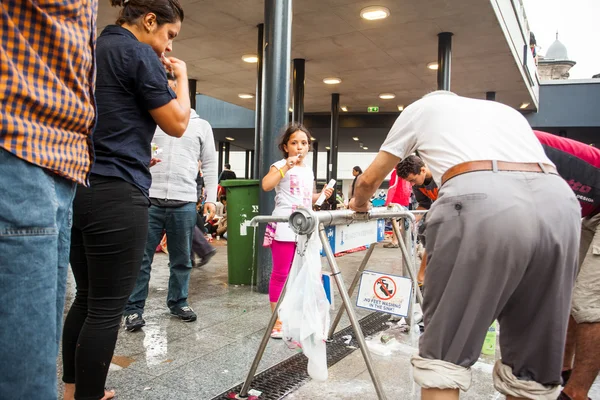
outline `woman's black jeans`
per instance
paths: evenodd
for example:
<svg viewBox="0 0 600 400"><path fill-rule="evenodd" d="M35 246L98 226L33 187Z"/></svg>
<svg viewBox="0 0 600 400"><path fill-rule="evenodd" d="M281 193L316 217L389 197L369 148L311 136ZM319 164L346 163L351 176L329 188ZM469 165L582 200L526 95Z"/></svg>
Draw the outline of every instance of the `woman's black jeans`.
<svg viewBox="0 0 600 400"><path fill-rule="evenodd" d="M76 296L66 318L63 335L63 382L76 384L75 399L101 399L104 395L104 385L113 354L124 308L135 284L142 260L147 237L149 201L137 187L117 178L92 175L90 179L91 187L78 186L73 206L73 222L70 257L70 261L77 287Z"/></svg>

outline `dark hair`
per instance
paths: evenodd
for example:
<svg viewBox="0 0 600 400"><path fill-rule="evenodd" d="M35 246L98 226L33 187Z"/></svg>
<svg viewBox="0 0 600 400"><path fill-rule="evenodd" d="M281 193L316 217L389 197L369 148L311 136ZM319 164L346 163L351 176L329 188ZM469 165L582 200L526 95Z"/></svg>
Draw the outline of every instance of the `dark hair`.
<svg viewBox="0 0 600 400"><path fill-rule="evenodd" d="M227 199L226 195L222 195L219 197L219 201L222 203L223 201L227 201Z"/></svg>
<svg viewBox="0 0 600 400"><path fill-rule="evenodd" d="M231 165L229 163L225 163L224 166L226 169L231 169Z"/></svg>
<svg viewBox="0 0 600 400"><path fill-rule="evenodd" d="M156 16L156 21L158 25L162 25L166 23L173 23L177 21L183 22L184 17L184 13L179 0L110 0L112 7L123 7L115 24L120 26L126 23L131 24L135 24L139 18L149 13L154 13Z"/></svg>
<svg viewBox="0 0 600 400"><path fill-rule="evenodd" d="M354 165L353 170L359 173L359 175L363 173L363 172L360 166L355 166Z"/></svg>
<svg viewBox="0 0 600 400"><path fill-rule="evenodd" d="M414 155L410 155L401 161L397 166L396 170L397 174L400 178L405 179L411 174L418 174L421 172L421 168L425 166L424 162L419 157Z"/></svg>
<svg viewBox="0 0 600 400"><path fill-rule="evenodd" d="M303 125L299 123L290 123L286 128L284 132L281 137L278 147L284 155L284 159L288 157L288 153L284 149L284 145L287 145L287 143L290 139L291 135L298 131L300 131L306 134L308 141L309 149L311 146L311 140L312 136L307 128Z"/></svg>

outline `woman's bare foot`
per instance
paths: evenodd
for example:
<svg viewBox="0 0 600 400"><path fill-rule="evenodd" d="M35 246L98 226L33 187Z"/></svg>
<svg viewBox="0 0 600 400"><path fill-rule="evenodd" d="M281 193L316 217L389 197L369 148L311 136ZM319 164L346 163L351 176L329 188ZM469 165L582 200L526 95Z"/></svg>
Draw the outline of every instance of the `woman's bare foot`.
<svg viewBox="0 0 600 400"><path fill-rule="evenodd" d="M65 383L64 386L64 391L63 400L74 400L75 388L75 384L67 383Z"/></svg>
<svg viewBox="0 0 600 400"><path fill-rule="evenodd" d="M75 390L75 384L69 384L65 383L64 386L64 391L63 400L74 400ZM114 390L105 390L105 392L104 397L100 400L109 400L114 398L116 394Z"/></svg>
<svg viewBox="0 0 600 400"><path fill-rule="evenodd" d="M105 390L105 394L103 398L100 400L109 400L114 398L116 394L114 390Z"/></svg>

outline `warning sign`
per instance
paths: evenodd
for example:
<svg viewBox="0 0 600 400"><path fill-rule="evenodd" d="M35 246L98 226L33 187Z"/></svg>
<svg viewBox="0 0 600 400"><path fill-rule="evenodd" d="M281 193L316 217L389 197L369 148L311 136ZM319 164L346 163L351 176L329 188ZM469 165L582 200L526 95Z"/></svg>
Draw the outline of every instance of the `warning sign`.
<svg viewBox="0 0 600 400"><path fill-rule="evenodd" d="M410 279L400 276L383 274L372 271L364 271L361 277L357 301L357 306L381 312L402 316L407 316L409 307L412 289L412 284Z"/></svg>

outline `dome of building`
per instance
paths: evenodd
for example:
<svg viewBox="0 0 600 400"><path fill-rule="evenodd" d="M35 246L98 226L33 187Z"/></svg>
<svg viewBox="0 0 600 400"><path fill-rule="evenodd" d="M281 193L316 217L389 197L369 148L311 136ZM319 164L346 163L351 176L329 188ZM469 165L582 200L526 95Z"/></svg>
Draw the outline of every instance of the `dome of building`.
<svg viewBox="0 0 600 400"><path fill-rule="evenodd" d="M545 59L560 60L569 60L566 46L558 40L558 33L555 41L548 49L544 57Z"/></svg>

